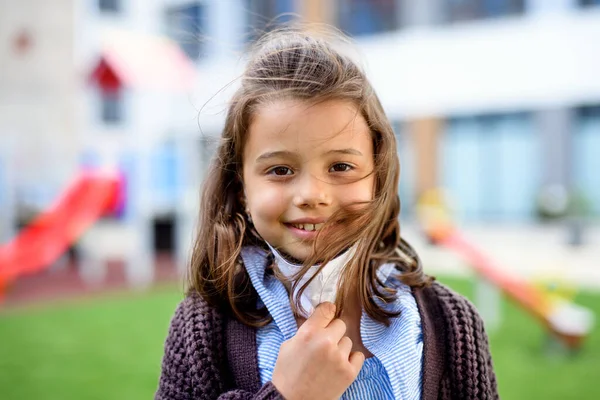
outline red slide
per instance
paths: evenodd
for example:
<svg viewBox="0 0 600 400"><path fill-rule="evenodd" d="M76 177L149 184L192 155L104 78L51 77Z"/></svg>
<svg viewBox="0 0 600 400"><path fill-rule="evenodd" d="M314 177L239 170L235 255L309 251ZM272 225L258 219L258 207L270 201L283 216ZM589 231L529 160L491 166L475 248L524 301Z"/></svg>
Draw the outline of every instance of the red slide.
<svg viewBox="0 0 600 400"><path fill-rule="evenodd" d="M55 204L46 211L42 213L18 234L12 241L0 246L0 294L6 285L20 276L37 272L50 265L56 260L88 229L102 216L116 211L121 201L121 189L122 181L118 175L86 171L77 177Z"/></svg>

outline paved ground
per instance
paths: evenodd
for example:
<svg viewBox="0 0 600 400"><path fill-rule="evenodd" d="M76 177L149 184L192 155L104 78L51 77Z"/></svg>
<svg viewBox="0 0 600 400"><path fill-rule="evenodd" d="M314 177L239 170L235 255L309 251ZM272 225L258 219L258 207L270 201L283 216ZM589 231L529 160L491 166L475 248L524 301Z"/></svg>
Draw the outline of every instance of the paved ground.
<svg viewBox="0 0 600 400"><path fill-rule="evenodd" d="M462 227L460 232L474 245L479 248L486 254L501 268L513 274L532 280L538 280L551 278L583 288L600 290L600 225L589 227L586 232L584 245L577 247L567 245L568 232L565 227L559 226L525 225L478 225ZM76 263L70 262L55 266L37 275L21 278L8 289L3 300L4 306L9 306L43 302L52 299L70 299L97 294L107 291L123 290L128 288L122 263L117 261L107 262L107 274L101 283L90 286L81 277ZM472 271L459 256L441 248L428 244L416 227L407 224L402 228L403 235L419 253L427 272L431 274L447 274L470 275ZM155 258L155 275L157 283L180 281L172 256L168 254L161 254Z"/></svg>
<svg viewBox="0 0 600 400"><path fill-rule="evenodd" d="M522 277L534 280L552 278L581 287L600 290L600 225L588 226L584 235L584 244L578 247L568 246L568 231L564 226L548 225L477 225L462 227L460 230L463 236L487 255L501 268ZM446 250L428 244L415 226L403 226L403 235L419 253L425 268L429 273L470 274L473 273L460 257Z"/></svg>
<svg viewBox="0 0 600 400"><path fill-rule="evenodd" d="M131 289L126 278L124 263L119 261L106 261L106 274L102 280L93 284L85 281L80 273L77 262L68 262L55 265L44 271L35 275L22 277L7 288L0 304L0 308L5 307L23 306L39 304L49 301L76 300L81 298L98 295L109 292L121 291ZM181 281L176 269L174 261L170 254L160 254L155 258L154 269L154 284L162 284L170 282L174 284Z"/></svg>

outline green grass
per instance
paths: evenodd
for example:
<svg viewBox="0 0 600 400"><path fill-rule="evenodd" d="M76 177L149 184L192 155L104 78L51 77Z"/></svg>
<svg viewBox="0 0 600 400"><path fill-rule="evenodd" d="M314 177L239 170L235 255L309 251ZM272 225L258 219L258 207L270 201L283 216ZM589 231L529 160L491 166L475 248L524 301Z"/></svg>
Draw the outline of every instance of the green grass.
<svg viewBox="0 0 600 400"><path fill-rule="evenodd" d="M554 347L548 346L548 336L539 323L523 310L511 302L503 301L501 308L502 321L497 330L488 332L491 350L498 382L501 399L600 399L600 328L597 321L595 328L584 344L583 348L576 354L556 351ZM600 293L581 293L574 299L577 303L592 310L597 320L600 315ZM442 278L441 281L472 300L473 283L463 280Z"/></svg>
<svg viewBox="0 0 600 400"><path fill-rule="evenodd" d="M181 298L181 292L174 288L157 290L144 294L124 294L103 298L87 299L74 304L51 304L29 309L10 310L0 314L0 398L9 400L18 399L151 399L156 388L164 338L175 306ZM502 303L503 317L501 328L489 334L502 399L571 399L600 399L600 329L596 328L578 355L549 355L545 350L546 337L540 326L525 313L510 303ZM590 308L600 316L600 294L581 294L577 299L578 303ZM473 285L468 281L456 279L439 279L470 298Z"/></svg>
<svg viewBox="0 0 600 400"><path fill-rule="evenodd" d="M87 299L75 304L50 306L35 310L11 311L0 316L0 399L103 399L151 399L156 389L163 344L174 308L182 296L175 289L163 290L143 295L119 295L101 299Z"/></svg>

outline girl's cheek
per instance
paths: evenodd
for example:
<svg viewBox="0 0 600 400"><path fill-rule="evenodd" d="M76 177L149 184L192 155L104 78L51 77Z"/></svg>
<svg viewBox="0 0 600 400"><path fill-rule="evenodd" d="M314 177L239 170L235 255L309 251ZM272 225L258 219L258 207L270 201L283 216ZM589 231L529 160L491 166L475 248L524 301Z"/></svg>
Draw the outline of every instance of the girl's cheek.
<svg viewBox="0 0 600 400"><path fill-rule="evenodd" d="M256 205L255 210L261 216L265 218L277 218L288 208L289 202L285 193L285 192L277 188L267 187L261 187L255 193L255 197L253 203Z"/></svg>
<svg viewBox="0 0 600 400"><path fill-rule="evenodd" d="M344 190L344 193L340 193L340 205L349 205L369 201L373 199L374 193L372 179L364 179L366 180L357 182L353 185L351 185Z"/></svg>

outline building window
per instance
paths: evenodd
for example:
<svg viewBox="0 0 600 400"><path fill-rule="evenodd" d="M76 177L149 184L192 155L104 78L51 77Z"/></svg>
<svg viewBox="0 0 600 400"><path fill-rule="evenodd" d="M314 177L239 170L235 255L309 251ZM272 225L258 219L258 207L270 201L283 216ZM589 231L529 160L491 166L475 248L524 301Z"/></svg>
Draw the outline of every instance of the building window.
<svg viewBox="0 0 600 400"><path fill-rule="evenodd" d="M191 2L184 5L168 8L166 12L166 24L168 36L175 40L190 59L195 60L199 60L204 54L205 49L203 37L205 34L205 6L199 2Z"/></svg>
<svg viewBox="0 0 600 400"><path fill-rule="evenodd" d="M337 14L338 24L339 28L346 33L353 36L371 34L396 30L399 28L399 0L338 0Z"/></svg>
<svg viewBox="0 0 600 400"><path fill-rule="evenodd" d="M575 130L573 135L571 164L572 177L574 209L572 211L582 216L588 217L592 215L600 216L600 186L598 183L598 176L597 172L600 168L600 157L598 157L600 150L600 105L590 106L582 107L577 110Z"/></svg>
<svg viewBox="0 0 600 400"><path fill-rule="evenodd" d="M152 151L150 168L152 179L152 186L151 186L155 204L168 208L172 207L176 204L181 186L179 179L181 175L181 167L177 149L174 142L170 141L156 146Z"/></svg>
<svg viewBox="0 0 600 400"><path fill-rule="evenodd" d="M250 43L259 38L266 33L274 29L279 25L290 21L294 18L292 13L296 12L294 0L245 0L245 5L247 17L247 25L249 30L247 35Z"/></svg>
<svg viewBox="0 0 600 400"><path fill-rule="evenodd" d="M121 92L117 90L118 91L103 91L101 95L101 118L104 123L109 124L117 124L123 121L123 100Z"/></svg>
<svg viewBox="0 0 600 400"><path fill-rule="evenodd" d="M415 165L416 161L415 156L416 151L410 139L410 132L407 124L400 121L396 121L392 123L395 134L397 152L400 164L400 177L399 186L400 208L401 216L405 218L414 212L414 208L416 199L416 174Z"/></svg>
<svg viewBox="0 0 600 400"><path fill-rule="evenodd" d="M99 0L98 5L100 11L105 12L111 12L115 13L120 11L120 4L119 0Z"/></svg>
<svg viewBox="0 0 600 400"><path fill-rule="evenodd" d="M442 185L449 196L450 203L459 220L531 220L535 215L535 200L541 180L541 147L530 113L511 113L505 114L452 118L447 122L440 149L441 158L439 168Z"/></svg>
<svg viewBox="0 0 600 400"><path fill-rule="evenodd" d="M456 22L473 20L491 18L510 16L523 14L525 10L525 0L445 0L445 10L446 20L450 22Z"/></svg>
<svg viewBox="0 0 600 400"><path fill-rule="evenodd" d="M596 6L600 5L600 0L578 0L579 6L582 7L592 6Z"/></svg>

